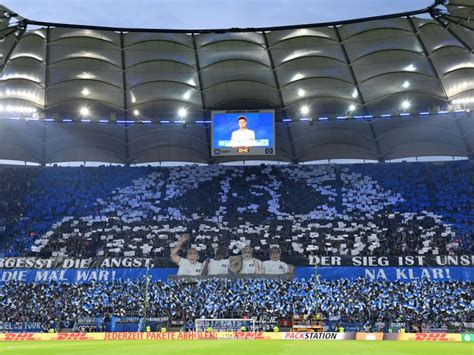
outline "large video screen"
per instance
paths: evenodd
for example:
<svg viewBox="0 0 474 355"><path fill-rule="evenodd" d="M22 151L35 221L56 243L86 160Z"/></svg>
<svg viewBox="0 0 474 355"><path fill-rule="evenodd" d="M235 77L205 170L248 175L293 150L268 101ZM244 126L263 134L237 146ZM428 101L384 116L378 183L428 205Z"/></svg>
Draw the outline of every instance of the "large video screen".
<svg viewBox="0 0 474 355"><path fill-rule="evenodd" d="M275 123L273 110L255 110L251 111L212 111L212 156L269 155L275 155Z"/></svg>

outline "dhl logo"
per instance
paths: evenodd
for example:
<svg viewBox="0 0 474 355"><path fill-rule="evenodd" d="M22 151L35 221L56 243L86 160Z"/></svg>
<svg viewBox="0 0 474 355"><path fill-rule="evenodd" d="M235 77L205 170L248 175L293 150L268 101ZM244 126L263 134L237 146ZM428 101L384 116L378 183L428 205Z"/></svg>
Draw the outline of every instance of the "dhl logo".
<svg viewBox="0 0 474 355"><path fill-rule="evenodd" d="M93 339L92 337L88 337L86 333L59 333L58 332L57 337L52 338L52 340L88 340Z"/></svg>
<svg viewBox="0 0 474 355"><path fill-rule="evenodd" d="M36 338L34 337L34 333L7 333L5 334L4 335L4 341L24 341L39 340L39 338Z"/></svg>
<svg viewBox="0 0 474 355"><path fill-rule="evenodd" d="M259 339L265 339L263 332L234 332L234 335L238 338L246 339L250 338Z"/></svg>
<svg viewBox="0 0 474 355"><path fill-rule="evenodd" d="M448 338L446 333L416 333L415 336L414 340L419 341L446 341L453 340Z"/></svg>

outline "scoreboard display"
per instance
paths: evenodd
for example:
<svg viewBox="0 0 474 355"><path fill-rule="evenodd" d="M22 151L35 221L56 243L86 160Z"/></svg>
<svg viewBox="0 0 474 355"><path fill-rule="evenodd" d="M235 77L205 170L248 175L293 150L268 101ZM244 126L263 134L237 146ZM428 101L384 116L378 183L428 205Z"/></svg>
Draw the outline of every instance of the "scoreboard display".
<svg viewBox="0 0 474 355"><path fill-rule="evenodd" d="M252 110L250 111L212 111L212 156L250 156L275 155L275 114L274 110Z"/></svg>

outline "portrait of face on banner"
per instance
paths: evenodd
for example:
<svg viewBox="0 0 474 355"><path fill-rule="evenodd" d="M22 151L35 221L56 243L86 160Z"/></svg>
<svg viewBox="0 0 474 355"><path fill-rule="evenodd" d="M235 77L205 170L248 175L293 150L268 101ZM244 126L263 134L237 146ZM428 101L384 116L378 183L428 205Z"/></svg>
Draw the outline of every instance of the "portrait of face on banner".
<svg viewBox="0 0 474 355"><path fill-rule="evenodd" d="M271 245L269 249L268 260L261 260L253 256L254 250L249 244L240 249L240 254L229 256L228 247L224 245L220 245L216 247L212 256L201 256L195 245L189 243L190 239L189 236L181 236L170 254L172 262L178 266L176 276L197 277L210 277L212 276L225 277L226 275L234 277L251 277L256 275L289 276L293 275L295 269L293 265L289 264L282 260L282 249L277 245Z"/></svg>

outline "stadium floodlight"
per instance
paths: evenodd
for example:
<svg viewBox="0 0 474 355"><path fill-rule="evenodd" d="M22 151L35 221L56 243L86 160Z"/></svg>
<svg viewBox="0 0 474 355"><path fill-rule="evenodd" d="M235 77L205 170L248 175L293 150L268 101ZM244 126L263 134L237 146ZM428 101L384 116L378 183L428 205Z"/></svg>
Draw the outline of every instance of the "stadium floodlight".
<svg viewBox="0 0 474 355"><path fill-rule="evenodd" d="M406 71L411 71L409 72L416 71L417 68L412 64L409 64L409 65L403 68Z"/></svg>
<svg viewBox="0 0 474 355"><path fill-rule="evenodd" d="M355 88L352 93L352 97L355 98L359 97L358 96L358 92L357 88Z"/></svg>
<svg viewBox="0 0 474 355"><path fill-rule="evenodd" d="M402 85L404 89L405 88L408 88L410 86L410 82L408 81L404 81Z"/></svg>
<svg viewBox="0 0 474 355"><path fill-rule="evenodd" d="M135 109L133 112L134 116L139 116L140 114L139 110Z"/></svg>
<svg viewBox="0 0 474 355"><path fill-rule="evenodd" d="M298 96L302 97L305 96L306 92L305 90L300 88L298 91Z"/></svg>
<svg viewBox="0 0 474 355"><path fill-rule="evenodd" d="M96 78L96 76L88 72L84 72L76 76L80 79L92 79Z"/></svg>
<svg viewBox="0 0 474 355"><path fill-rule="evenodd" d="M452 103L455 104L464 104L473 103L474 101L474 97L463 97L465 98L456 99L452 100Z"/></svg>
<svg viewBox="0 0 474 355"><path fill-rule="evenodd" d="M87 96L91 93L90 92L85 86L81 92L83 96Z"/></svg>
<svg viewBox="0 0 474 355"><path fill-rule="evenodd" d="M188 112L186 108L183 107L179 109L178 111L178 115L181 119L182 118L186 117Z"/></svg>
<svg viewBox="0 0 474 355"><path fill-rule="evenodd" d="M12 73L10 74L3 74L0 80L4 81L5 80L18 79L22 79L38 83L40 83L40 78L26 73Z"/></svg>
<svg viewBox="0 0 474 355"><path fill-rule="evenodd" d="M0 112L16 113L23 114L27 114L36 113L37 111L38 110L34 107L25 106L9 105L0 105Z"/></svg>
<svg viewBox="0 0 474 355"><path fill-rule="evenodd" d="M348 109L351 113L352 112L356 110L356 105L355 104L351 104Z"/></svg>
<svg viewBox="0 0 474 355"><path fill-rule="evenodd" d="M409 108L411 104L408 100L404 100L402 103L401 107L405 110Z"/></svg>
<svg viewBox="0 0 474 355"><path fill-rule="evenodd" d="M183 97L185 100L189 100L191 96L191 90L186 91L183 95Z"/></svg>
<svg viewBox="0 0 474 355"><path fill-rule="evenodd" d="M308 106L307 105L303 105L300 110L301 114L306 115L308 114L310 110Z"/></svg>
<svg viewBox="0 0 474 355"><path fill-rule="evenodd" d="M80 115L83 116L88 116L90 115L90 111L88 107L84 106L83 105L80 109Z"/></svg>
<svg viewBox="0 0 474 355"><path fill-rule="evenodd" d="M298 72L298 73L295 74L291 79L291 81L296 81L300 80L304 78L304 75Z"/></svg>

